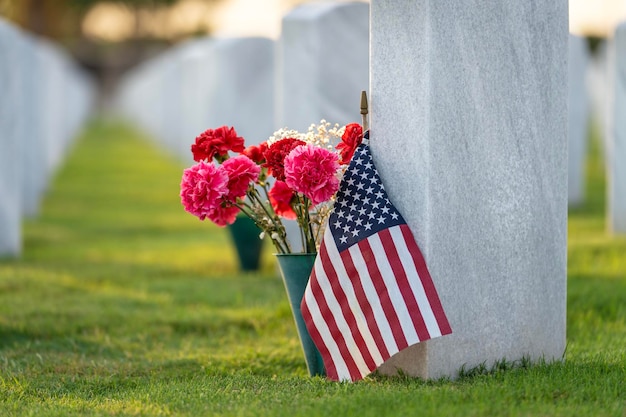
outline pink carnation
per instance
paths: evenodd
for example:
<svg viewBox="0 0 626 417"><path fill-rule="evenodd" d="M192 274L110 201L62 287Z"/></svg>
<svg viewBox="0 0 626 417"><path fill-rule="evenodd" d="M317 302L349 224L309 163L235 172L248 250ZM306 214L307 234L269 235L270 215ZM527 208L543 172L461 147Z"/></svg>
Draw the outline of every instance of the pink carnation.
<svg viewBox="0 0 626 417"><path fill-rule="evenodd" d="M228 192L226 198L228 201L233 202L238 198L245 196L250 184L257 181L261 168L253 161L248 157L244 155L239 155L239 156L227 159L221 166L220 169L228 175Z"/></svg>
<svg viewBox="0 0 626 417"><path fill-rule="evenodd" d="M181 185L180 197L185 210L203 220L209 215L209 213L219 205L224 194L228 192L228 178L227 174L212 164L202 161L197 164L184 170Z"/></svg>
<svg viewBox="0 0 626 417"><path fill-rule="evenodd" d="M285 182L296 191L301 193L308 197L314 205L327 201L335 194L339 187L339 181L337 177L337 173L340 167L338 163L338 159L335 154L325 149L309 144L305 146L299 146L293 149L286 157L284 163Z"/></svg>
<svg viewBox="0 0 626 417"><path fill-rule="evenodd" d="M240 210L238 207L226 204L225 206L220 205L215 208L208 213L207 217L217 225L221 227L234 223L236 217Z"/></svg>

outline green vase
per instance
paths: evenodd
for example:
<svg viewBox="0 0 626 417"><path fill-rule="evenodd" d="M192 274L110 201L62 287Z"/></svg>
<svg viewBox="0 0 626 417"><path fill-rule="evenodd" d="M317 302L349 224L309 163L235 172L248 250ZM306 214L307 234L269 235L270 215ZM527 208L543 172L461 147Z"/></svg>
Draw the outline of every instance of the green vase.
<svg viewBox="0 0 626 417"><path fill-rule="evenodd" d="M227 227L229 231L237 253L240 269L244 271L257 271L259 268L263 242L259 237L260 231L252 219L244 216L238 217L235 222Z"/></svg>
<svg viewBox="0 0 626 417"><path fill-rule="evenodd" d="M321 355L312 340L307 329L303 319L300 306L315 260L316 254L276 254L282 277L287 293L300 340L303 349L308 370L310 376L325 376L326 374L323 362Z"/></svg>

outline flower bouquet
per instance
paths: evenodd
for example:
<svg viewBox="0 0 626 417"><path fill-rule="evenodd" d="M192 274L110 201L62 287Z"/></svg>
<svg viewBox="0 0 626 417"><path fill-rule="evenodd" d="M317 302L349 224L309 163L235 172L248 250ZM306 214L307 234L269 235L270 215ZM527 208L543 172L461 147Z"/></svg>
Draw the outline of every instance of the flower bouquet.
<svg viewBox="0 0 626 417"><path fill-rule="evenodd" d="M269 237L274 245L279 266L310 375L325 375L325 368L320 354L309 334L300 310L302 298L311 273L326 221L330 214L342 176L362 138L362 127L354 122L342 128L322 120L319 125L311 125L306 134L284 128L276 132L266 141L256 146L245 147L243 138L238 136L234 128L223 126L216 129L209 129L196 138L191 150L197 164L184 170L180 194L184 209L202 220L209 219L219 226L231 225L240 213L249 217L261 231L260 238ZM294 254L282 219L297 220L303 253Z"/></svg>
<svg viewBox="0 0 626 417"><path fill-rule="evenodd" d="M190 149L197 164L184 170L181 184L180 197L185 210L203 220L207 218L219 226L225 226L234 222L239 213L251 218L261 231L260 238L270 238L278 254L292 253L292 248L282 219L297 220L304 253L316 254L323 232L324 224L330 213L341 178L356 148L362 140L362 127L354 122L341 128L323 120L318 125L312 124L306 133L285 129L278 130L267 141L255 146L245 147L244 138L238 136L234 128L225 126L207 130L198 136Z"/></svg>

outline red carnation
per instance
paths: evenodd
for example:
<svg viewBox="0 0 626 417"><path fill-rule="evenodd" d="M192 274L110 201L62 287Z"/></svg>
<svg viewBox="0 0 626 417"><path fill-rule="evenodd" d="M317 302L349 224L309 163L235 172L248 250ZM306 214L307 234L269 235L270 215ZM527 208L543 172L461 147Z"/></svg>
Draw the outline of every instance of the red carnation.
<svg viewBox="0 0 626 417"><path fill-rule="evenodd" d="M258 164L264 164L265 160L264 152L268 149L267 143L264 142L257 146L252 145L244 149L243 154Z"/></svg>
<svg viewBox="0 0 626 417"><path fill-rule="evenodd" d="M337 146L337 148L340 152L340 158L339 163L343 165L349 164L350 161L357 147L361 144L363 136L362 126L356 123L352 123L347 125L346 125L344 133L342 137L342 141Z"/></svg>
<svg viewBox="0 0 626 417"><path fill-rule="evenodd" d="M268 168L270 174L274 176L278 181L285 181L284 168L284 158L295 148L306 144L305 142L294 138L286 138L272 144L264 153L266 162L261 166Z"/></svg>
<svg viewBox="0 0 626 417"><path fill-rule="evenodd" d="M238 136L233 127L222 126L216 129L208 129L195 139L195 143L190 147L195 161L210 160L214 157L220 159L224 159L230 151L241 153L244 149L244 139Z"/></svg>
<svg viewBox="0 0 626 417"><path fill-rule="evenodd" d="M293 210L291 203L296 194L284 181L276 181L275 185L269 192L269 200L276 214L287 219L296 219L296 214Z"/></svg>

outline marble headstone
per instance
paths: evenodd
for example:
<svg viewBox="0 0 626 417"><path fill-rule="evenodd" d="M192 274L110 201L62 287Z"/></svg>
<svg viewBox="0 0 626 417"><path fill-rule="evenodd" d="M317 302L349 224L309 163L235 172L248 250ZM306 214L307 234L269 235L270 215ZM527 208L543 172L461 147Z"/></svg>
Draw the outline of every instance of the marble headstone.
<svg viewBox="0 0 626 417"><path fill-rule="evenodd" d="M22 45L19 38L20 34L17 29L0 19L0 257L20 255L21 249L21 192L20 167L23 124L19 114L21 97L20 86L21 69L19 65L19 49Z"/></svg>
<svg viewBox="0 0 626 417"><path fill-rule="evenodd" d="M365 3L313 3L301 5L283 17L281 38L278 42L277 87L277 128L287 127L305 132L312 123L318 124L321 119L342 125L352 122L360 122L359 105L360 92L367 89L369 82L369 5Z"/></svg>
<svg viewBox="0 0 626 417"><path fill-rule="evenodd" d="M403 372L427 378L455 377L459 370L504 359L514 361L523 358L561 359L565 349L566 313L567 166L567 98L568 11L567 0L512 1L428 2L419 4L408 0L371 0L371 12L371 121L371 150L390 198L407 220L422 251L454 333L415 345L395 355L379 369L385 373Z"/></svg>
<svg viewBox="0 0 626 417"><path fill-rule="evenodd" d="M616 30L613 45L614 59L613 93L611 125L609 133L607 154L608 204L608 220L610 231L621 234L626 234L626 23L621 23Z"/></svg>
<svg viewBox="0 0 626 417"><path fill-rule="evenodd" d="M584 200L585 182L585 166L586 162L589 113L589 103L586 80L589 64L589 51L585 38L573 35L569 35L569 59L568 63L569 81L569 144L568 151L569 155L568 174L568 203L573 206L581 204Z"/></svg>
<svg viewBox="0 0 626 417"><path fill-rule="evenodd" d="M274 131L274 41L267 38L204 38L185 43L144 64L126 77L118 93L117 104L121 112L159 139L178 156L187 163L192 162L190 148L196 137L205 130L225 125L234 126L239 134L246 139L246 144L257 144L267 139Z"/></svg>

